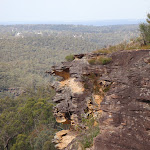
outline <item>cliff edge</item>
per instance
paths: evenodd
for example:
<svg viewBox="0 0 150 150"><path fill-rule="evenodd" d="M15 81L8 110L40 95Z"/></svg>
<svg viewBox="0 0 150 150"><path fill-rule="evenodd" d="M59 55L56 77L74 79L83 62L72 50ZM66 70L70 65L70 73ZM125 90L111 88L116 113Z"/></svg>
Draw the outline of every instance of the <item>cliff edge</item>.
<svg viewBox="0 0 150 150"><path fill-rule="evenodd" d="M59 149L72 150L81 150L85 148L92 150L148 150L150 146L150 50L133 50L131 51L120 51L109 54L96 53L75 55L75 59L71 62L64 62L57 66L53 66L52 70L48 73L58 76L58 80L52 86L56 89L56 94L53 100L57 104L54 110L54 115L58 123L68 124L70 128L58 132L54 138L55 143L57 143L56 147ZM91 119L91 117L94 118L93 125L92 123L93 129L97 126L99 131L93 139L92 145L84 146L82 142L84 136L90 127L83 120Z"/></svg>

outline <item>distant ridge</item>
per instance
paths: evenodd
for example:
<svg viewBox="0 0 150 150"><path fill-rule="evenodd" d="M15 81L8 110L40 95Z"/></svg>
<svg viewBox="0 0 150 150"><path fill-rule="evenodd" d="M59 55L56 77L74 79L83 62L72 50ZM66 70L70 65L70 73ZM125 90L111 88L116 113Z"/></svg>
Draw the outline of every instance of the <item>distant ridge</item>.
<svg viewBox="0 0 150 150"><path fill-rule="evenodd" d="M9 25L24 24L65 24L80 25L87 25L91 26L89 25L96 26L101 26L116 25L125 25L134 24L138 24L142 22L146 22L145 21L144 19L121 19L119 20L99 20L95 21L97 20L93 21L16 21L0 22L0 25Z"/></svg>
<svg viewBox="0 0 150 150"><path fill-rule="evenodd" d="M145 21L144 19L138 19L140 20L134 19L130 20L132 19L123 19L121 20L106 20L98 21L80 22L84 25L89 25L100 26L115 25L123 25L134 24L138 24L142 22L146 22Z"/></svg>

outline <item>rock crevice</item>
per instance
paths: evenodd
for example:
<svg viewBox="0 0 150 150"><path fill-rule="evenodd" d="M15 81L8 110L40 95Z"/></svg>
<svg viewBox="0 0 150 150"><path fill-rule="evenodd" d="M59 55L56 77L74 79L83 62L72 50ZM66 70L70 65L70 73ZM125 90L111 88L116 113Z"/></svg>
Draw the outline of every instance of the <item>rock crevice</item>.
<svg viewBox="0 0 150 150"><path fill-rule="evenodd" d="M150 50L135 50L133 51L121 51L106 55L113 60L108 64L104 65L100 64L96 64L92 65L88 63L88 60L92 58L93 59L104 55L102 54L86 54L81 57L75 57L79 58L71 62L65 62L58 66L53 66L51 73L62 77L61 82L56 82L53 86L56 90L56 95L53 100L57 103L56 107L54 109L54 114L58 123L67 123L73 126L77 125L83 127L81 121L82 115L87 115L92 114L94 118L97 118L99 123L100 133L94 140L92 150L148 150L150 146L150 61L149 63L150 55ZM70 145L74 140L78 138L77 136L67 143L63 149L71 150Z"/></svg>

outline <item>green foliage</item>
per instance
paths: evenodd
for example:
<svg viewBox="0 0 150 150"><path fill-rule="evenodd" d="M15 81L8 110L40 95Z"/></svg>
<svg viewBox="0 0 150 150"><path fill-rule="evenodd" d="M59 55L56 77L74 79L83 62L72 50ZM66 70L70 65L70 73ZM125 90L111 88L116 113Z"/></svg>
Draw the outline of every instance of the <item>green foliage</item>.
<svg viewBox="0 0 150 150"><path fill-rule="evenodd" d="M146 18L147 23L149 23L150 25L150 13L147 14L147 20Z"/></svg>
<svg viewBox="0 0 150 150"><path fill-rule="evenodd" d="M88 76L84 76L83 75L82 80L84 84L84 88L87 89L88 89L93 93L97 95L98 93L98 96L101 92L100 91L100 85L98 81L99 81L99 78L100 76L96 74L92 73L91 72Z"/></svg>
<svg viewBox="0 0 150 150"><path fill-rule="evenodd" d="M90 59L88 60L89 64L94 65L96 64L96 59Z"/></svg>
<svg viewBox="0 0 150 150"><path fill-rule="evenodd" d="M101 49L96 51L99 53L106 54L112 53L111 52L111 51L107 49Z"/></svg>
<svg viewBox="0 0 150 150"><path fill-rule="evenodd" d="M71 54L86 53L98 49L105 47L105 45L112 45L117 44L124 40L128 40L132 38L139 36L138 25L127 25L103 27L86 26L64 25L14 25L4 26L0 25L0 60L0 96L3 97L10 95L11 96L19 95L22 91L22 89L29 87L35 87L45 85L49 80L53 80L53 78L49 79L49 75L44 73L52 66L63 61L66 55ZM18 31L22 35L17 36Z"/></svg>
<svg viewBox="0 0 150 150"><path fill-rule="evenodd" d="M44 144L42 150L56 150L55 145L54 147L54 143L50 142L53 140L48 141L44 142Z"/></svg>
<svg viewBox="0 0 150 150"><path fill-rule="evenodd" d="M109 64L112 60L111 58L107 57L99 57L98 62L103 65Z"/></svg>
<svg viewBox="0 0 150 150"><path fill-rule="evenodd" d="M66 61L70 62L74 60L75 59L74 55L69 55L65 57Z"/></svg>
<svg viewBox="0 0 150 150"><path fill-rule="evenodd" d="M147 14L147 23L143 23L139 25L140 32L143 39L143 44L146 45L150 44L150 14Z"/></svg>
<svg viewBox="0 0 150 150"><path fill-rule="evenodd" d="M56 150L56 147L55 149L53 142L52 144L52 139L54 135L53 134L52 130L50 131L49 129L45 129L39 132L38 133L35 138L34 136L33 138L33 134L31 138L31 139L33 146L34 150Z"/></svg>
<svg viewBox="0 0 150 150"><path fill-rule="evenodd" d="M31 150L30 142L27 136L27 135L22 134L18 134L17 138L16 139L16 143L14 144L10 150Z"/></svg>
<svg viewBox="0 0 150 150"><path fill-rule="evenodd" d="M110 45L120 43L126 36L128 41L132 37L137 37L139 33L136 25L100 27L85 26L61 25L16 25L12 26L0 26L0 47L1 51L0 58L1 58L0 65L0 93L2 98L9 95L14 95L12 96L21 95L16 98L10 98L8 97L0 99L0 150L5 150L8 146L8 150L18 150L22 149L27 150L56 150L52 142L51 142L54 134L57 129L54 129L55 120L53 116L52 111L54 105L51 100L52 96L56 93L53 89L45 85L49 81L49 76L45 74L45 71L49 69L51 66L61 62L65 56L71 53L77 54L90 52L96 49L100 49L106 45ZM93 139L99 132L99 127L93 127L93 119L83 121L88 127L87 133L83 138L82 142L85 147L89 147L92 145ZM69 61L75 57L73 56L69 56ZM21 32L21 36L17 36L17 32ZM92 82L95 82L94 78Z"/></svg>
<svg viewBox="0 0 150 150"><path fill-rule="evenodd" d="M139 26L142 37L145 45L149 44L150 42L150 25L148 25L144 23L142 24L139 25Z"/></svg>
<svg viewBox="0 0 150 150"><path fill-rule="evenodd" d="M93 141L94 137L95 137L100 133L100 129L99 129L98 125L94 125L95 120L92 116L91 114L88 118L82 118L82 123L85 124L86 127L88 128L85 132L81 138L79 142L83 145L84 149L89 148L93 145Z"/></svg>
<svg viewBox="0 0 150 150"><path fill-rule="evenodd" d="M94 65L100 65L100 64L104 65L108 64L113 60L111 58L104 56L100 56L99 58L95 58L91 59L88 60L89 64Z"/></svg>
<svg viewBox="0 0 150 150"><path fill-rule="evenodd" d="M137 37L139 38L131 39L129 43L125 42L123 42L117 45L111 45L106 48L105 48L95 51L95 53L101 53L106 54L122 50L130 50L145 49L150 49L150 44L144 45L143 43L143 39L141 37Z"/></svg>
<svg viewBox="0 0 150 150"><path fill-rule="evenodd" d="M51 88L46 87L48 88L43 89L43 87L40 87L35 91L32 89L30 90L35 92L24 93L20 96L19 97L14 99L7 97L4 99L0 99L0 146L1 150L5 150L5 147L8 147L8 150L21 150L19 149L28 150L43 150L44 145L45 143L45 147L51 147L49 148L53 150L55 149L53 143L51 143L52 137L55 133L55 129L53 128L55 123L55 120L53 116L53 106L54 106L51 100L51 94L54 92L50 92Z"/></svg>
<svg viewBox="0 0 150 150"><path fill-rule="evenodd" d="M100 131L99 127L93 127L93 129L92 129L89 131L88 131L86 135L84 135L83 139L80 141L82 144L84 148L88 148L92 147L93 143L94 136L95 138L99 133L99 129Z"/></svg>
<svg viewBox="0 0 150 150"><path fill-rule="evenodd" d="M55 90L53 88L52 89L50 85L42 85L44 86L30 87L26 88L25 91L21 96L23 98L28 99L26 98L31 98L31 97L35 99L43 98L48 100L52 98L55 94Z"/></svg>
<svg viewBox="0 0 150 150"><path fill-rule="evenodd" d="M95 120L93 116L91 115L90 114L87 118L83 117L82 118L82 123L86 125L88 128L92 128L94 124Z"/></svg>
<svg viewBox="0 0 150 150"><path fill-rule="evenodd" d="M108 92L110 90L111 84L107 86L103 89L103 92Z"/></svg>

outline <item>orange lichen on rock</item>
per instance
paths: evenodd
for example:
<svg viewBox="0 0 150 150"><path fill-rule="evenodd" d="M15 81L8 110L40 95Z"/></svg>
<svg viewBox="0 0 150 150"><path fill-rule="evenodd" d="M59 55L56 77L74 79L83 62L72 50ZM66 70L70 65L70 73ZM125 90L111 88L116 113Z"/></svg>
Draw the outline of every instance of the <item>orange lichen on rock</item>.
<svg viewBox="0 0 150 150"><path fill-rule="evenodd" d="M62 149L66 148L67 147L69 143L71 143L72 140L76 138L77 134L77 133L72 131L66 130L62 130L58 132L57 132L55 136L54 135L54 139L53 142L58 143L54 146L57 148L61 150Z"/></svg>
<svg viewBox="0 0 150 150"><path fill-rule="evenodd" d="M57 113L56 121L59 123L68 124L70 124L70 120L67 120L64 113L59 113L61 112Z"/></svg>
<svg viewBox="0 0 150 150"><path fill-rule="evenodd" d="M101 106L100 105L103 99L103 96L97 95L93 95L93 100L90 99L87 101L88 111L87 113L89 114L93 114L92 115L95 119L98 118L99 118L103 111L101 110Z"/></svg>
<svg viewBox="0 0 150 150"><path fill-rule="evenodd" d="M58 71L54 71L55 73L55 75L62 77L66 80L66 79L70 78L70 76L69 72L64 71L60 72Z"/></svg>
<svg viewBox="0 0 150 150"><path fill-rule="evenodd" d="M70 78L66 80L60 82L60 86L63 87L64 86L68 86L71 90L72 94L73 93L81 94L84 90L83 84L80 82L75 81L75 78Z"/></svg>
<svg viewBox="0 0 150 150"><path fill-rule="evenodd" d="M103 99L103 97L99 95L94 95L94 101L99 107Z"/></svg>

